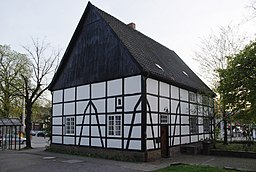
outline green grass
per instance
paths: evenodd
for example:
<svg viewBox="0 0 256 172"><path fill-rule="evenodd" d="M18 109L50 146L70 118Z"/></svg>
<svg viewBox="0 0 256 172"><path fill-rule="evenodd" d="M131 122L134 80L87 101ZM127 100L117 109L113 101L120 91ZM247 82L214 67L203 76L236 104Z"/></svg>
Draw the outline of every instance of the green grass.
<svg viewBox="0 0 256 172"><path fill-rule="evenodd" d="M200 165L189 165L183 164L185 165L177 165L171 166L155 171L156 172L202 172L200 171L205 172L232 172L232 171L234 172L234 170L227 170L215 167L206 166Z"/></svg>
<svg viewBox="0 0 256 172"><path fill-rule="evenodd" d="M256 152L256 145L255 143L250 145L250 146L245 145L247 144L235 143L230 143L227 145L222 144L224 143L217 143L215 144L216 148L216 149L220 150L231 151L249 151Z"/></svg>

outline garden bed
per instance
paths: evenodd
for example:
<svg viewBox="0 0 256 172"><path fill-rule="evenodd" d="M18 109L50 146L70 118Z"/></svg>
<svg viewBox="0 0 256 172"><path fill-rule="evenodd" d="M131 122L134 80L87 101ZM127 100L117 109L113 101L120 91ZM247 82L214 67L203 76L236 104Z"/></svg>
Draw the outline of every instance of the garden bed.
<svg viewBox="0 0 256 172"><path fill-rule="evenodd" d="M251 142L249 147L246 143L247 142L243 142L235 143L235 142L225 145L221 142L217 142L214 149L211 149L210 154L213 155L224 156L239 157L248 158L252 158L256 159L256 143Z"/></svg>

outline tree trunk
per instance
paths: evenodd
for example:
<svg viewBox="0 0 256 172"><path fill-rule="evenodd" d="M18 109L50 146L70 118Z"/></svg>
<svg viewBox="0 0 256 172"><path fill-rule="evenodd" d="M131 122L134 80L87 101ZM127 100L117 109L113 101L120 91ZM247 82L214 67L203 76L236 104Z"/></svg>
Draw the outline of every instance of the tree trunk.
<svg viewBox="0 0 256 172"><path fill-rule="evenodd" d="M224 129L224 144L228 144L227 133L227 120L225 112L223 115Z"/></svg>
<svg viewBox="0 0 256 172"><path fill-rule="evenodd" d="M30 134L32 127L31 119L32 113L32 104L30 102L26 102L26 116L25 121L26 129L25 127L26 137L26 148L32 148L31 143L31 138Z"/></svg>

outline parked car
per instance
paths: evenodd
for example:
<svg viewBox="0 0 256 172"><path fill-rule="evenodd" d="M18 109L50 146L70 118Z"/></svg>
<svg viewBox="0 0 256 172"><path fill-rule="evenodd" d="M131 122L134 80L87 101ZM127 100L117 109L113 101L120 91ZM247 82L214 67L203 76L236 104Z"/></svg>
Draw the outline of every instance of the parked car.
<svg viewBox="0 0 256 172"><path fill-rule="evenodd" d="M9 142L11 140L14 145L15 143L15 139L17 144L19 143L19 140L21 144L25 144L26 142L26 138L22 137L20 137L17 135L10 135L9 134L5 135L6 136L2 139L3 141L4 142Z"/></svg>
<svg viewBox="0 0 256 172"><path fill-rule="evenodd" d="M30 133L32 136L36 136L37 132L33 130L31 130Z"/></svg>
<svg viewBox="0 0 256 172"><path fill-rule="evenodd" d="M46 136L46 132L44 131L38 131L37 133L37 137L45 137Z"/></svg>

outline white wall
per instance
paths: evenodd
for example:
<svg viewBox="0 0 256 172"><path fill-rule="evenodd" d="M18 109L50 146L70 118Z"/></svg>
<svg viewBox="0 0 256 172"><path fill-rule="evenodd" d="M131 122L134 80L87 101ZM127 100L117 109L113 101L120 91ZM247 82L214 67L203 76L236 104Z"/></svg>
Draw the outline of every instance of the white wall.
<svg viewBox="0 0 256 172"><path fill-rule="evenodd" d="M131 132L131 138L141 138L141 103L139 103L136 109L135 106L140 99L141 95L141 76L132 76L134 77L121 78L113 80L85 85L59 90L53 92L53 139L52 143L65 144L70 145L70 144L77 145L79 144L79 140L81 140L80 145L83 146L88 146L91 141L91 146L102 147L100 136L102 136L103 144L104 147L122 149L122 142L121 138L124 137L124 147L125 149L130 130ZM105 134L108 133L108 125L106 125L107 117L109 115L121 115L121 120L126 126L122 127L121 132L125 135L115 136L109 136ZM66 135L62 132L66 128L61 126L64 124L63 116L75 116L75 134ZM141 140L130 140L129 150L130 149L141 150ZM121 98L123 107L116 109L116 102L117 98ZM131 126L133 116L135 117L134 124L139 126ZM98 125L101 125L99 131ZM134 114L134 110L138 111ZM92 126L88 126L91 122ZM63 143L62 142L62 133L63 137Z"/></svg>

